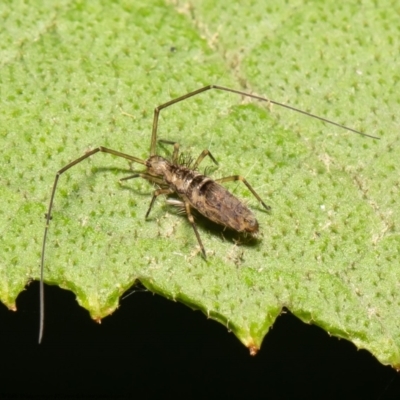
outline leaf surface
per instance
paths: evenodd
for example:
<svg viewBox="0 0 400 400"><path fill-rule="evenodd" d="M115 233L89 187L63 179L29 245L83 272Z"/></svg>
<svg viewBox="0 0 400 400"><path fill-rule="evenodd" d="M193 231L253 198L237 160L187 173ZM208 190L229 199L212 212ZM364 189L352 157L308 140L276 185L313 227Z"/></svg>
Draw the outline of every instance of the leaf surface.
<svg viewBox="0 0 400 400"><path fill-rule="evenodd" d="M43 232L52 183L57 170L99 144L144 159L148 158L154 106L208 84L214 83L262 95L381 137L380 141L364 138L283 109L222 92L208 92L161 111L159 137L177 142L194 157L208 147L221 165L211 173L216 178L237 174L245 176L273 212L266 213L243 184L231 183L225 185L256 213L262 232L260 239L252 242L198 218L199 231L209 257L207 263L202 259L190 224L175 208L158 199L148 220L144 219L154 188L140 178L119 184L117 180L132 173L126 160L99 153L60 176L47 243L45 281L74 291L80 304L97 320L116 310L120 297L138 278L147 288L171 299L181 301L226 325L254 353L284 306L305 322L317 324L331 334L351 340L357 347L370 350L382 363L400 367L399 294L399 145L398 34L389 3L364 2L362 6L326 1L317 3L285 2L242 4L206 2L82 2L65 1L56 3L1 4L0 11L4 25L0 33L1 176L3 190L0 213L1 231L0 299L11 309L17 296L31 279L38 279ZM159 155L171 154L170 146L158 146Z"/></svg>

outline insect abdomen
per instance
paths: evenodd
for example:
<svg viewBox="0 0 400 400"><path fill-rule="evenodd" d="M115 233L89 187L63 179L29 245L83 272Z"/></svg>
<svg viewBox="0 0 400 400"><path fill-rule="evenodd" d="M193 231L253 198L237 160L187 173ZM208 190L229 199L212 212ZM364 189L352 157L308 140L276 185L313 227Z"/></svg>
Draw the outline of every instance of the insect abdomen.
<svg viewBox="0 0 400 400"><path fill-rule="evenodd" d="M193 206L203 215L209 219L217 223L239 232L247 232L255 234L258 232L258 223L254 215L250 209L221 185L204 176L201 175L192 180L190 195L188 199Z"/></svg>

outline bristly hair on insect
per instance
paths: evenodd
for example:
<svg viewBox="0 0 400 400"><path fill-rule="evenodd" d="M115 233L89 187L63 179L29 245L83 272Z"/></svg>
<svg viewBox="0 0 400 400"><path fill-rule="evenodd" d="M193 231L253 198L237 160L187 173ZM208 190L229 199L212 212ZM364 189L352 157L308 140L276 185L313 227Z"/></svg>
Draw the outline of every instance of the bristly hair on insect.
<svg viewBox="0 0 400 400"><path fill-rule="evenodd" d="M195 161L180 156L179 143L167 140L157 139L157 133L159 114L161 110L194 96L212 89L233 93L261 101L277 105L367 137L378 139L378 138L285 104L255 95L216 85L209 85L169 101L155 108L154 114L149 158L145 160L111 149L100 146L87 152L62 168L56 173L49 203L42 245L40 272L40 319L39 344L42 340L44 327L44 267L47 236L52 213L53 205L59 178L63 173L95 154L99 152L107 153L142 165L146 168L120 180L121 181L141 177L156 185L157 189L154 192L145 218L147 218L158 196L163 195L168 196L174 194L178 196L180 200L172 199L169 203L182 208L185 212L194 232L201 250L202 255L206 260L206 252L193 217L192 210L196 210L205 217L214 222L232 230L256 236L259 230L259 224L252 211L241 201L220 184L232 181L242 181L266 210L270 209L242 175L234 175L214 180L209 177L198 172L198 167L205 157L210 157L213 162L218 165L216 160L209 150L203 150ZM172 159L168 160L156 154L156 142L173 145Z"/></svg>

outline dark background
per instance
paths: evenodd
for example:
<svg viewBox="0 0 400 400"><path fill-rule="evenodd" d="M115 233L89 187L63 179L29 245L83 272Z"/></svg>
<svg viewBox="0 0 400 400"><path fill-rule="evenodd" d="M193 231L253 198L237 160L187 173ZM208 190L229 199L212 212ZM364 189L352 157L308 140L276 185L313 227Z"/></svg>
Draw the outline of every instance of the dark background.
<svg viewBox="0 0 400 400"><path fill-rule="evenodd" d="M400 373L382 365L365 350L358 351L352 343L331 337L318 327L305 324L289 313L280 316L266 337L258 356L251 357L247 349L222 325L206 318L202 313L152 294L139 287L129 296L122 300L120 308L111 316L104 319L101 326L92 321L86 311L78 306L72 293L53 287L46 286L46 315L44 339L41 345L37 345L39 312L39 285L35 281L19 297L17 303L18 311L13 313L0 304L1 334L0 339L0 398L47 395L93 398L150 396L178 398L208 397L231 398L339 398L400 399Z"/></svg>

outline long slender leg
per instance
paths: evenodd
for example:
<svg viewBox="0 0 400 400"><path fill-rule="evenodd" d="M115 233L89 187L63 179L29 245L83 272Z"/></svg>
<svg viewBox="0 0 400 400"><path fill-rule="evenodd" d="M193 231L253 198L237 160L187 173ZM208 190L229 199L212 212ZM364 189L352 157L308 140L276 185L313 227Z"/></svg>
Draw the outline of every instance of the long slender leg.
<svg viewBox="0 0 400 400"><path fill-rule="evenodd" d="M165 183L161 178L145 173L139 172L132 175L122 178L119 180L120 182L135 178L140 177L154 183L161 185L165 185Z"/></svg>
<svg viewBox="0 0 400 400"><path fill-rule="evenodd" d="M161 185L165 185L165 182L161 179L152 175L145 173L136 173L136 174L120 179L120 182L123 181L140 177L154 183ZM148 210L145 216L145 218L147 218L153 206L156 199L159 195L166 194L170 194L174 193L174 191L168 188L169 189L157 189L153 194L153 196Z"/></svg>
<svg viewBox="0 0 400 400"><path fill-rule="evenodd" d="M186 200L182 201L184 202L178 201L174 201L173 205L184 206L188 219L192 226L198 242L200 246L202 252L202 256L206 259L206 253L204 247L197 229L197 227L190 209L190 203ZM166 194L166 195L174 193L175 192L171 189L157 189L153 194L153 196L148 210L146 214L145 218L147 218L151 210L156 199L159 195Z"/></svg>
<svg viewBox="0 0 400 400"><path fill-rule="evenodd" d="M150 156L155 155L157 138L157 134L159 114L161 110L194 96L212 89L233 93L269 103L271 103L305 115L319 120L325 123L328 123L347 130L370 138L379 139L379 138L359 131L316 115L282 103L252 94L217 85L209 85L186 94L182 96L178 97L156 107L154 111L152 134L150 152Z"/></svg>
<svg viewBox="0 0 400 400"><path fill-rule="evenodd" d="M158 142L173 145L174 147L174 149L172 158L172 162L173 164L177 164L179 155L179 147L180 147L179 143L172 141L163 139L159 139Z"/></svg>
<svg viewBox="0 0 400 400"><path fill-rule="evenodd" d="M191 169L195 170L206 156L209 156L216 165L218 165L217 161L208 149L206 149L202 151L202 152L198 157L197 159L191 168ZM172 141L163 139L159 139L158 142L168 144L170 144L174 146L174 150L172 160L174 164L176 164L178 160L179 152L179 143Z"/></svg>
<svg viewBox="0 0 400 400"><path fill-rule="evenodd" d="M199 234L197 228L197 227L192 214L191 212L190 205L188 201L184 201L186 214L187 214L188 219L192 226L198 242L202 252L202 257L203 255L204 259L207 259L205 250Z"/></svg>
<svg viewBox="0 0 400 400"><path fill-rule="evenodd" d="M263 206L266 210L270 210L271 208L264 203L260 197L248 182L243 176L237 175L233 175L235 176L223 177L225 178L216 179L215 182L222 183L234 181L240 181L244 183L254 196Z"/></svg>
<svg viewBox="0 0 400 400"><path fill-rule="evenodd" d="M178 201L175 201L174 205L184 205L185 209L188 219L192 226L198 242L200 246L202 252L202 256L206 259L206 253L204 247L197 229L197 227L190 209L190 203L186 200L182 202ZM171 189L157 189L153 194L153 196L148 210L146 214L145 218L147 218L151 210L156 199L159 195L166 194L166 195L174 193L175 192Z"/></svg>
<svg viewBox="0 0 400 400"><path fill-rule="evenodd" d="M158 189L154 191L152 199L150 203L150 205L146 214L145 216L146 220L153 206L156 199L159 195L166 195L174 193L174 191L173 190L168 188L169 189Z"/></svg>
<svg viewBox="0 0 400 400"><path fill-rule="evenodd" d="M192 169L194 170L198 168L199 165L203 160L206 156L209 156L213 162L217 165L218 165L218 163L216 159L214 157L209 150L206 149L202 151L202 152L198 157L194 164L193 165Z"/></svg>
<svg viewBox="0 0 400 400"><path fill-rule="evenodd" d="M79 163L97 153L100 152L111 154L141 164L146 165L145 161L133 156L117 151L100 146L86 153L82 156L68 164L59 170L56 174L51 194L48 210L46 216L46 223L43 238L40 271L40 317L39 340L40 344L43 336L44 324L44 269L45 253L47 237L55 195L59 179L62 174Z"/></svg>

